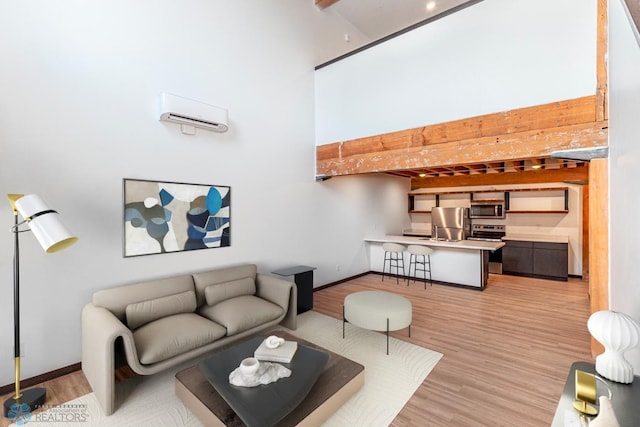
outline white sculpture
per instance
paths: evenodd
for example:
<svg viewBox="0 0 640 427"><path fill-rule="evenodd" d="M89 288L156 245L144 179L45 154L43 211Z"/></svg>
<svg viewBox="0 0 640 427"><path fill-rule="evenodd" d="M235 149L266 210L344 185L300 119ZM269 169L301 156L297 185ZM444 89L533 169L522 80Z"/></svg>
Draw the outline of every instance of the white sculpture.
<svg viewBox="0 0 640 427"><path fill-rule="evenodd" d="M278 337L274 335L271 335L265 339L265 345L267 348L274 349L284 344L285 340L282 338Z"/></svg>
<svg viewBox="0 0 640 427"><path fill-rule="evenodd" d="M285 378L291 376L291 370L279 364L270 362L258 362L258 360L253 358L247 358L252 360L249 364L252 369L247 369L242 363L239 367L233 370L229 375L229 381L231 385L246 387L255 387L262 384L268 384L277 381L281 378ZM245 358L243 362L248 361ZM253 370L256 365L257 369Z"/></svg>
<svg viewBox="0 0 640 427"><path fill-rule="evenodd" d="M259 360L253 357L249 357L242 360L240 366L240 372L246 376L250 376L255 374L259 368Z"/></svg>
<svg viewBox="0 0 640 427"><path fill-rule="evenodd" d="M605 352L597 356L595 366L597 372L606 378L616 382L628 384L632 382L634 377L633 368L629 362L624 358L624 352L640 345L640 324L626 314L608 310L604 310L593 313L588 320L588 329L592 336L604 346Z"/></svg>

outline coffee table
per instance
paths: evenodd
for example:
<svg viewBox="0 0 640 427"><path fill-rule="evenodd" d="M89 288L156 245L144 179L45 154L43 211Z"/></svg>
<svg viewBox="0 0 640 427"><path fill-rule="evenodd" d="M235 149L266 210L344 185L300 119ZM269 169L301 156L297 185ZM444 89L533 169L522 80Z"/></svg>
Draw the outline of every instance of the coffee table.
<svg viewBox="0 0 640 427"><path fill-rule="evenodd" d="M270 332L287 340L296 341L301 345L321 350L328 354L329 358L322 372L304 400L276 425L286 426L300 425L304 426L319 425L330 416L364 385L364 366L283 331ZM175 393L190 411L207 426L240 426L245 425L242 421L220 394L214 388L196 365L176 373Z"/></svg>

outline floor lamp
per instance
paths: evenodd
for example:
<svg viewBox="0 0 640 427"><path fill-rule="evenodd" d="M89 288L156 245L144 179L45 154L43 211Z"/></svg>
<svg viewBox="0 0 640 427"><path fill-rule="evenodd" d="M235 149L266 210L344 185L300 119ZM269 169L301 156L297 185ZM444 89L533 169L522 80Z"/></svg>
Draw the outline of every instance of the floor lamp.
<svg viewBox="0 0 640 427"><path fill-rule="evenodd" d="M48 208L41 198L36 195L9 194L8 197L14 213L14 224L11 228L11 232L14 233L14 262L13 266L14 280L14 338L15 372L15 394L4 402L4 416L8 418L10 413L31 411L44 404L46 397L46 390L42 388L34 388L23 391L20 388L20 314L19 291L20 278L19 265L19 233L31 231L46 253L52 253L67 248L78 240L68 231L60 220L57 212ZM20 230L22 224L27 224L28 228ZM25 219L19 223L18 214Z"/></svg>

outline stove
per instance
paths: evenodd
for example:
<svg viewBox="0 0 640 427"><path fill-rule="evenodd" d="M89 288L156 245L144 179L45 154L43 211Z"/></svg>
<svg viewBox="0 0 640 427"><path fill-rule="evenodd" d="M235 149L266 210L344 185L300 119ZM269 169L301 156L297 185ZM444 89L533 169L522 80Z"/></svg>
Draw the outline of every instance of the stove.
<svg viewBox="0 0 640 427"><path fill-rule="evenodd" d="M506 234L505 227L504 225L478 224L472 224L471 235L467 240L482 241L500 242ZM489 253L489 272L500 274L502 273L502 249L497 250Z"/></svg>
<svg viewBox="0 0 640 427"><path fill-rule="evenodd" d="M501 241L506 234L504 225L475 224L473 224L471 231L471 236L467 238L468 240L485 241Z"/></svg>

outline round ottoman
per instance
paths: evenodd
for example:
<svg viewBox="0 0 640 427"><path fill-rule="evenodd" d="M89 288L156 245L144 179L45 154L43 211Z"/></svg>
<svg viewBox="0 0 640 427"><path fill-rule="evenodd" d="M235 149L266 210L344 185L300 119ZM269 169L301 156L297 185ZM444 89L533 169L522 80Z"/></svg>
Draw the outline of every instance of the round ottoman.
<svg viewBox="0 0 640 427"><path fill-rule="evenodd" d="M411 302L406 298L399 295L383 291L365 291L353 293L344 298L343 313L343 338L345 338L345 323L348 322L361 328L376 331L385 331L387 338L387 355L389 352L389 331L393 331L409 327L408 332L410 337L410 327L412 319L412 309Z"/></svg>

